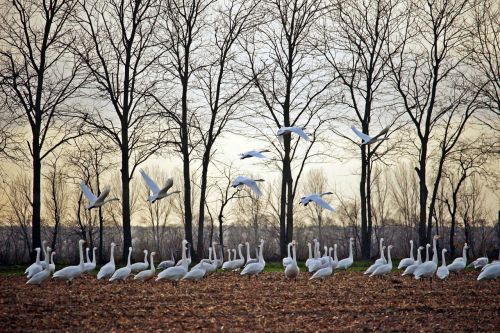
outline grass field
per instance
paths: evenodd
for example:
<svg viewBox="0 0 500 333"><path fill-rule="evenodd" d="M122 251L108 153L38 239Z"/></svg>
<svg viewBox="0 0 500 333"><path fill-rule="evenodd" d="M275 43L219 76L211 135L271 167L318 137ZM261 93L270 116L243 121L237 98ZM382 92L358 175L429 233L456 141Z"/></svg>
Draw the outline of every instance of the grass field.
<svg viewBox="0 0 500 333"><path fill-rule="evenodd" d="M409 277L401 277L398 271L382 278L370 278L359 272L368 266L366 262L357 262L350 271L337 272L324 282L307 280L310 276L302 271L297 281L285 280L280 263L267 264L266 272L256 278L250 279L231 272L217 272L197 284L181 282L177 289L170 284L152 281L141 283L130 279L123 283L112 283L97 280L91 275L82 276L69 285L62 281L47 281L41 287L25 285L27 279L21 275L24 267L2 267L0 278L0 320L2 332L76 331L91 332L95 331L112 332L169 331L173 332L194 331L267 331L271 332L292 331L397 331L494 332L500 330L500 281L476 281L477 272L467 271L443 281L418 281Z"/></svg>

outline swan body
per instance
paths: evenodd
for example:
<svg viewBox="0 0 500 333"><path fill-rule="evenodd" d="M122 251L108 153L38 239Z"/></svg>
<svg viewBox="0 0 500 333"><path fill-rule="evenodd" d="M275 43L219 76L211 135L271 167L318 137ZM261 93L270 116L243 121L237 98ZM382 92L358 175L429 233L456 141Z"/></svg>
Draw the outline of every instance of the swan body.
<svg viewBox="0 0 500 333"><path fill-rule="evenodd" d="M248 264L243 270L240 274L241 275L247 275L251 276L254 275L256 276L264 270L265 266L265 262L263 256L263 250L264 240L261 239L259 249L259 262L255 263Z"/></svg>
<svg viewBox="0 0 500 333"><path fill-rule="evenodd" d="M175 261L172 251L171 254L171 259L169 260L162 261L158 266L158 268L163 270L167 268L175 266Z"/></svg>
<svg viewBox="0 0 500 333"><path fill-rule="evenodd" d="M380 258L375 261L375 264L387 264L387 261L384 256L383 243L384 239L382 237L380 240L379 246L380 254Z"/></svg>
<svg viewBox="0 0 500 333"><path fill-rule="evenodd" d="M330 246L329 251L328 262L326 266L319 269L309 278L309 280L316 279L324 279L332 275L333 273L333 268L332 264L331 251L334 249Z"/></svg>
<svg viewBox="0 0 500 333"><path fill-rule="evenodd" d="M463 256L459 258L456 258L452 263L447 266L449 272L453 272L457 273L460 271L465 269L467 262L467 251L468 247L467 243L465 243L463 249Z"/></svg>
<svg viewBox="0 0 500 333"><path fill-rule="evenodd" d="M146 270L149 268L149 264L147 258L148 254L148 250L143 250L144 256L145 254L144 262L138 262L131 265L130 268L132 272L139 272L145 270Z"/></svg>
<svg viewBox="0 0 500 333"><path fill-rule="evenodd" d="M32 284L39 285L50 277L51 272L50 270L49 257L51 253L51 248L47 246L47 253L45 259L46 264L45 266L46 268L36 274L28 280L26 284Z"/></svg>
<svg viewBox="0 0 500 333"><path fill-rule="evenodd" d="M115 271L109 280L110 282L117 281L125 281L131 273L132 272L131 268L131 264L130 260L132 251L132 247L129 247L129 251L128 255L127 264L125 267L120 268Z"/></svg>
<svg viewBox="0 0 500 333"><path fill-rule="evenodd" d="M485 266L484 270L480 273L477 279L479 282L479 280L488 279L494 279L500 276L500 262L496 262L496 263L489 264L487 267Z"/></svg>
<svg viewBox="0 0 500 333"><path fill-rule="evenodd" d="M89 251L89 248L86 249L87 258L87 262L84 265L84 272L89 272L93 271L96 267L96 252L97 248L95 246L93 249L93 258L92 263L90 260L88 255Z"/></svg>
<svg viewBox="0 0 500 333"><path fill-rule="evenodd" d="M476 269L481 268L485 266L489 263L489 259L486 257L480 257L473 261L468 267L474 267L474 269Z"/></svg>
<svg viewBox="0 0 500 333"><path fill-rule="evenodd" d="M437 277L442 280L447 278L449 275L449 271L446 265L445 253L448 251L445 249L443 249L442 252L442 265L437 269L436 274Z"/></svg>
<svg viewBox="0 0 500 333"><path fill-rule="evenodd" d="M86 185L82 180L80 184L81 189L83 193L89 202L89 203L86 207L87 210L91 210L91 209L100 207L107 203L111 201L119 201L119 199L117 198L106 199L110 192L110 188L109 186L105 187L101 193L98 197L92 193L92 192Z"/></svg>
<svg viewBox="0 0 500 333"><path fill-rule="evenodd" d="M102 266L97 275L97 279L108 278L112 276L115 271L114 250L114 249L116 245L113 241L111 244L111 247L110 260L106 265Z"/></svg>
<svg viewBox="0 0 500 333"><path fill-rule="evenodd" d="M405 258L401 260L398 266L398 269L404 269L411 265L415 263L415 261L413 255L413 240L410 240L410 254L409 258Z"/></svg>
<svg viewBox="0 0 500 333"><path fill-rule="evenodd" d="M360 138L362 139L362 141L361 145L369 145L379 141L387 140L387 134L389 130L389 126L383 129L380 133L373 137L366 134L365 134L353 126L351 128L354 133Z"/></svg>
<svg viewBox="0 0 500 333"><path fill-rule="evenodd" d="M168 178L164 185L162 189L147 175L145 171L141 169L139 171L151 193L147 200L151 203L153 203L159 200L169 196L175 193L180 193L180 191L173 191L169 192L173 185L173 178Z"/></svg>
<svg viewBox="0 0 500 333"><path fill-rule="evenodd" d="M376 262L370 266L364 273L364 275L372 274L379 266L383 265L385 264L378 262ZM385 250L385 246L382 246L381 251L381 253Z"/></svg>
<svg viewBox="0 0 500 333"><path fill-rule="evenodd" d="M262 193L257 184L257 182L261 182L265 180L261 179L254 179L256 180L243 176L237 176L233 181L231 185L234 188L238 188L244 186L248 186L255 194L258 197L262 196Z"/></svg>
<svg viewBox="0 0 500 333"><path fill-rule="evenodd" d="M352 266L353 262L353 245L354 239L351 237L349 241L350 242L349 249L349 257L341 260L339 261L337 266L336 269L342 269L346 270Z"/></svg>
<svg viewBox="0 0 500 333"><path fill-rule="evenodd" d="M246 261L245 266L251 263L256 263L258 262L258 258L251 258L250 253L250 247L249 242L245 242L246 246L247 254L246 258L247 257Z"/></svg>
<svg viewBox="0 0 500 333"><path fill-rule="evenodd" d="M418 266L422 264L421 255L421 251L424 249L421 245L417 250L417 259L412 265L408 266L405 270L401 275L403 276L408 275L413 275Z"/></svg>
<svg viewBox="0 0 500 333"><path fill-rule="evenodd" d="M295 279L299 276L300 270L297 263L296 256L296 244L294 240L291 242L292 246L292 262L285 267L285 277L291 279Z"/></svg>
<svg viewBox="0 0 500 333"><path fill-rule="evenodd" d="M25 273L27 273L27 278L29 279L35 275L43 270L43 267L40 262L40 253L41 249L37 247L35 250L37 252L36 257L36 261L26 269Z"/></svg>
<svg viewBox="0 0 500 333"><path fill-rule="evenodd" d="M291 250L290 250L292 246L292 242L290 242L287 247L288 256L282 259L283 268L284 267L285 267L293 262L293 258L291 256Z"/></svg>
<svg viewBox="0 0 500 333"><path fill-rule="evenodd" d="M191 244L187 243L187 249L184 251L187 251L187 257L185 259L187 263L188 267L188 269L192 262L190 250L190 245ZM178 261L175 266L181 266L185 263L184 262L182 259Z"/></svg>
<svg viewBox="0 0 500 333"><path fill-rule="evenodd" d="M437 269L438 259L437 248L436 243L439 236L438 237L437 235L433 237L433 258L431 261L427 261L418 266L414 273L414 275L415 279L426 278L432 278L435 273Z"/></svg>
<svg viewBox="0 0 500 333"><path fill-rule="evenodd" d="M39 262L42 267L44 270L47 266L47 264L45 258L49 256L47 249L48 248L47 243L48 242L44 240L43 242L42 240L42 249L44 256L44 260Z"/></svg>
<svg viewBox="0 0 500 333"><path fill-rule="evenodd" d="M134 280L146 281L151 279L154 277L156 269L155 270L154 261L154 255L156 255L156 253L155 252L151 252L150 255L150 269L148 270L144 270L140 272L136 275L134 276Z"/></svg>
<svg viewBox="0 0 500 333"><path fill-rule="evenodd" d="M302 128L294 126L290 127L282 127L277 130L276 135L277 136L280 138L284 136L285 135L293 133L297 134L300 137L306 141L310 141L310 139L306 133L304 132Z"/></svg>
<svg viewBox="0 0 500 333"><path fill-rule="evenodd" d="M228 255L228 259L227 261L223 263L222 268L224 270L228 270L230 269L231 261L232 263L231 250L229 249L227 249Z"/></svg>
<svg viewBox="0 0 500 333"><path fill-rule="evenodd" d="M322 198L323 196L333 194L333 192L325 192L323 193L316 193L310 194L305 196L300 199L300 204L307 206L310 202L314 202L315 203L319 206L325 209L329 210L333 212L336 210Z"/></svg>
<svg viewBox="0 0 500 333"><path fill-rule="evenodd" d="M84 271L84 265L83 248L84 240L79 240L80 263L76 266L68 266L54 273L53 278L61 279L69 281L71 281L81 275Z"/></svg>
<svg viewBox="0 0 500 333"><path fill-rule="evenodd" d="M202 268L194 268L194 267L182 277L182 280L194 281L198 281L202 279L206 274L206 271Z"/></svg>
<svg viewBox="0 0 500 333"><path fill-rule="evenodd" d="M310 242L306 243L308 244L308 258L305 263L305 266L308 267L309 265L314 259L312 255L311 243Z"/></svg>
<svg viewBox="0 0 500 333"><path fill-rule="evenodd" d="M390 252L393 247L394 246L390 245L387 248L388 253L387 254L387 262L386 264L382 264L376 268L370 276L371 277L376 276L380 276L385 275L391 272L393 267L392 265L391 254Z"/></svg>
<svg viewBox="0 0 500 333"><path fill-rule="evenodd" d="M182 278L187 274L189 265L186 256L186 245L189 243L183 239L182 244L181 254L182 253L181 265L179 266L170 267L164 270L157 275L156 281L167 280L171 281L175 285Z"/></svg>
<svg viewBox="0 0 500 333"><path fill-rule="evenodd" d="M264 159L268 158L264 155L261 153L268 152L270 151L268 150L252 150L242 153L238 154L240 155L240 159L245 159L253 157Z"/></svg>
<svg viewBox="0 0 500 333"><path fill-rule="evenodd" d="M230 266L229 270L238 270L245 265L245 260L243 256L242 251L243 244L239 244L238 247L238 251L239 259L236 259L236 255L234 256L234 260L231 261L229 266Z"/></svg>

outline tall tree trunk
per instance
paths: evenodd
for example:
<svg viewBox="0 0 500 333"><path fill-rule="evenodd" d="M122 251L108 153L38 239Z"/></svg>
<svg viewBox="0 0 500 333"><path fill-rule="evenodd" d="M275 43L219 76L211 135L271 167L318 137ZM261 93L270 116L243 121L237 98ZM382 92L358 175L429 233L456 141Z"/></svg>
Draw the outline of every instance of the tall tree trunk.
<svg viewBox="0 0 500 333"><path fill-rule="evenodd" d="M219 227L219 242L222 248L224 248L223 233L223 218L221 214L220 213L218 217Z"/></svg>
<svg viewBox="0 0 500 333"><path fill-rule="evenodd" d="M104 264L104 243L103 245L104 239L104 221L101 207L98 208L99 222L99 240L98 259L100 265Z"/></svg>
<svg viewBox="0 0 500 333"><path fill-rule="evenodd" d="M198 226L197 255L201 258L204 254L204 227L205 207L206 193L209 162L211 147L207 146L203 156L201 181L200 194L199 212L198 221Z"/></svg>
<svg viewBox="0 0 500 333"><path fill-rule="evenodd" d="M33 190L33 199L32 232L32 250L30 254L31 260L33 261L35 257L35 248L41 248L41 161L39 141L39 126L35 126L37 127L33 136L32 146L33 160L33 182L32 186Z"/></svg>
<svg viewBox="0 0 500 333"><path fill-rule="evenodd" d="M368 159L366 163L366 170L367 168L366 177L366 189L367 187L366 196L367 218L367 250L366 248L367 254L367 258L371 257L372 230L373 227L372 222L372 216L371 193L371 168L370 159ZM370 147L367 147L368 151L368 154L370 154Z"/></svg>
<svg viewBox="0 0 500 333"><path fill-rule="evenodd" d="M287 185L286 180L284 176L284 170L283 172L281 185L280 206L280 215L279 219L280 225L280 254L283 258L287 256L286 243L287 239L286 232L286 202L287 190L286 192ZM283 171L285 167L285 162L283 160Z"/></svg>
<svg viewBox="0 0 500 333"><path fill-rule="evenodd" d="M122 213L123 235L123 245L122 260L125 261L128 255L128 249L132 244L131 232L130 217L130 190L128 155L129 155L128 142L128 132L126 126L122 125L122 138L121 169L122 193Z"/></svg>
<svg viewBox="0 0 500 333"><path fill-rule="evenodd" d="M367 160L366 146L364 144L361 148L361 175L360 184L361 218L361 254L363 259L370 259L370 242L368 231L367 208L367 196L366 192L367 170L366 166Z"/></svg>
<svg viewBox="0 0 500 333"><path fill-rule="evenodd" d="M419 168L416 168L417 174L419 178L419 222L418 226L419 244L425 247L428 242L426 230L427 205L428 191L426 183L426 165L427 147L427 143L422 142L422 146L420 159L419 164Z"/></svg>

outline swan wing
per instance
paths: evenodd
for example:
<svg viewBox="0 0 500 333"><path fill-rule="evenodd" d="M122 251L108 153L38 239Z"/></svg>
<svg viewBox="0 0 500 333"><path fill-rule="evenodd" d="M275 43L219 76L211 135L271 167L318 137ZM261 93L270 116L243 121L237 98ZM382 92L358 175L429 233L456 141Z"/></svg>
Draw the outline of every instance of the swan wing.
<svg viewBox="0 0 500 333"><path fill-rule="evenodd" d="M157 184L146 174L144 170L140 169L142 170L139 171L143 178L146 183L146 184L153 194L156 194L160 192L160 190Z"/></svg>
<svg viewBox="0 0 500 333"><path fill-rule="evenodd" d="M305 140L308 141L310 141L310 138L308 136L301 128L297 127L290 127L289 129L290 131L295 133Z"/></svg>
<svg viewBox="0 0 500 333"><path fill-rule="evenodd" d="M257 184L254 180L250 180L245 184L250 187L250 188L256 195L258 197L262 196L262 193Z"/></svg>
<svg viewBox="0 0 500 333"><path fill-rule="evenodd" d="M370 136L363 133L356 128L357 127L352 126L351 128L354 133L360 138L362 139L364 143L370 141L372 138Z"/></svg>
<svg viewBox="0 0 500 333"><path fill-rule="evenodd" d="M86 185L82 180L80 183L80 186L83 193L88 200L88 201L92 203L96 201L97 199L97 198L92 192Z"/></svg>
<svg viewBox="0 0 500 333"><path fill-rule="evenodd" d="M104 201L109 194L110 192L110 187L108 186L106 186L103 190L99 196L100 197L97 197L96 201L100 202Z"/></svg>
<svg viewBox="0 0 500 333"><path fill-rule="evenodd" d="M317 196L315 198L314 196L312 200L316 203L316 204L325 209L329 210L333 212L336 210L324 200L321 197Z"/></svg>
<svg viewBox="0 0 500 333"><path fill-rule="evenodd" d="M112 276L115 271L115 269L114 265L112 265L108 263L109 264L104 265L99 271L97 275L97 279L107 278L108 277Z"/></svg>
<svg viewBox="0 0 500 333"><path fill-rule="evenodd" d="M390 128L390 126L385 127L380 133L379 133L372 139L376 140L383 136L387 134Z"/></svg>
<svg viewBox="0 0 500 333"><path fill-rule="evenodd" d="M166 194L168 191L173 185L173 178L168 178L165 183L163 188L161 189L159 193L162 194Z"/></svg>

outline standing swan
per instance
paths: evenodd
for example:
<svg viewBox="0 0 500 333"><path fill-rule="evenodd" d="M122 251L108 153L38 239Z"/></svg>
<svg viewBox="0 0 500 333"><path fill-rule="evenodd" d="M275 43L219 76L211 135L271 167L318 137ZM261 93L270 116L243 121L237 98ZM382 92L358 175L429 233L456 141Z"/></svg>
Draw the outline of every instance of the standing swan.
<svg viewBox="0 0 500 333"><path fill-rule="evenodd" d="M292 242L290 242L287 247L287 250L288 256L284 258L283 258L282 262L284 268L285 267L293 262L293 258L291 256L291 252Z"/></svg>
<svg viewBox="0 0 500 333"><path fill-rule="evenodd" d="M69 281L70 282L75 278L81 275L84 271L84 265L83 244L86 242L83 240L79 240L79 247L80 261L79 265L75 266L68 266L54 273L53 278L58 278Z"/></svg>
<svg viewBox="0 0 500 333"><path fill-rule="evenodd" d="M401 274L402 276L409 275L413 275L418 266L422 264L421 253L421 251L425 248L421 246L417 248L417 259L415 263L407 267L403 273Z"/></svg>
<svg viewBox="0 0 500 333"><path fill-rule="evenodd" d="M150 255L150 269L148 270L144 270L140 272L136 275L134 276L134 280L146 281L151 279L154 277L155 273L155 269L154 262L153 258L156 253L155 252L151 252Z"/></svg>
<svg viewBox="0 0 500 333"><path fill-rule="evenodd" d="M164 279L171 281L172 285L176 286L179 280L187 274L189 265L186 256L186 250L187 250L186 246L188 243L185 239L182 242L181 254L182 253L181 265L168 268L159 273L155 281L160 281Z"/></svg>
<svg viewBox="0 0 500 333"><path fill-rule="evenodd" d="M309 279L310 280L317 279L321 279L323 280L333 274L333 270L332 263L333 261L331 257L331 252L333 249L331 246L329 249L328 261L325 267L323 267L316 271Z"/></svg>
<svg viewBox="0 0 500 333"><path fill-rule="evenodd" d="M86 249L87 259L87 263L84 264L84 272L89 272L93 271L96 267L96 252L97 248L95 246L93 249L93 259L91 263L90 260L88 256L89 250L89 248Z"/></svg>
<svg viewBox="0 0 500 333"><path fill-rule="evenodd" d="M392 270L392 265L391 254L390 252L393 247L392 245L389 245L387 248L388 253L387 254L388 261L387 264L383 264L377 267L370 276L371 277L376 276L380 276L385 275L391 272Z"/></svg>
<svg viewBox="0 0 500 333"><path fill-rule="evenodd" d="M252 263L246 266L240 274L243 275L247 275L250 277L249 278L253 275L257 276L260 273L264 270L265 266L265 262L263 256L263 249L264 241L265 240L261 239L259 249L260 247L259 254L259 262L257 263Z"/></svg>
<svg viewBox="0 0 500 333"><path fill-rule="evenodd" d="M465 269L467 262L467 251L468 247L467 243L465 243L463 249L463 256L455 259L452 263L447 266L449 271L457 273L462 270Z"/></svg>
<svg viewBox="0 0 500 333"><path fill-rule="evenodd" d="M440 236L436 235L433 238L433 256L432 261L427 261L424 263L418 266L414 273L415 279L426 278L426 277L431 279L431 280L437 269L438 259L437 247L436 243Z"/></svg>
<svg viewBox="0 0 500 333"><path fill-rule="evenodd" d="M378 263L376 262L370 266L364 273L364 275L368 275L373 273L377 268L385 264L378 262ZM381 254L385 249L387 247L383 246L382 246L381 250Z"/></svg>
<svg viewBox="0 0 500 333"><path fill-rule="evenodd" d="M175 259L173 255L173 253L171 250L171 260L166 260L161 262L158 266L158 268L163 270L167 268L175 266Z"/></svg>
<svg viewBox="0 0 500 333"><path fill-rule="evenodd" d="M292 262L285 267L285 277L290 279L294 279L296 280L300 272L300 270L297 263L296 256L296 244L294 240L293 239L291 243L292 245Z"/></svg>
<svg viewBox="0 0 500 333"><path fill-rule="evenodd" d="M258 258L251 258L250 251L250 247L249 242L245 242L246 246L247 253L246 257L247 257L246 261L245 266L251 263L255 263L258 262Z"/></svg>
<svg viewBox="0 0 500 333"><path fill-rule="evenodd" d="M106 265L102 266L97 275L97 279L108 278L112 276L115 271L114 250L114 249L116 245L113 241L111 244L110 260Z"/></svg>
<svg viewBox="0 0 500 333"><path fill-rule="evenodd" d="M398 269L405 269L409 266L415 263L414 257L413 254L413 240L410 240L410 254L409 258L402 259L399 264L398 267Z"/></svg>
<svg viewBox="0 0 500 333"><path fill-rule="evenodd" d="M346 270L352 266L353 262L353 246L354 238L351 237L349 240L349 257L341 260L339 261L337 266L336 269L342 269Z"/></svg>
<svg viewBox="0 0 500 333"><path fill-rule="evenodd" d="M41 249L38 247L34 249L37 253L36 255L36 259L35 263L34 263L26 269L25 273L27 273L27 278L29 279L35 275L43 270L43 266L41 265L40 258L40 253Z"/></svg>
<svg viewBox="0 0 500 333"><path fill-rule="evenodd" d="M440 279L442 280L447 278L449 275L449 271L446 265L445 254L447 251L448 250L444 249L442 251L442 265L437 269L436 276Z"/></svg>
<svg viewBox="0 0 500 333"><path fill-rule="evenodd" d="M55 251L51 253L51 262L49 266L51 274L52 272L52 275L55 271L54 255L57 253Z"/></svg>
<svg viewBox="0 0 500 333"><path fill-rule="evenodd" d="M127 279L131 272L131 267L130 258L131 260L132 247L129 247L129 251L128 255L127 264L125 267L120 268L114 272L109 281L112 282L116 280L120 281L118 280L124 281Z"/></svg>
<svg viewBox="0 0 500 333"><path fill-rule="evenodd" d="M49 257L51 253L51 248L47 246L47 253L45 259L46 267L43 271L39 272L32 277L32 278L28 280L26 284L33 284L40 285L43 281L47 280L50 276L51 271L50 270Z"/></svg>
<svg viewBox="0 0 500 333"><path fill-rule="evenodd" d="M145 262L139 262L135 263L130 266L132 272L139 272L148 269L149 265L147 257L148 255L148 250L143 250L144 256L145 254L144 261Z"/></svg>

